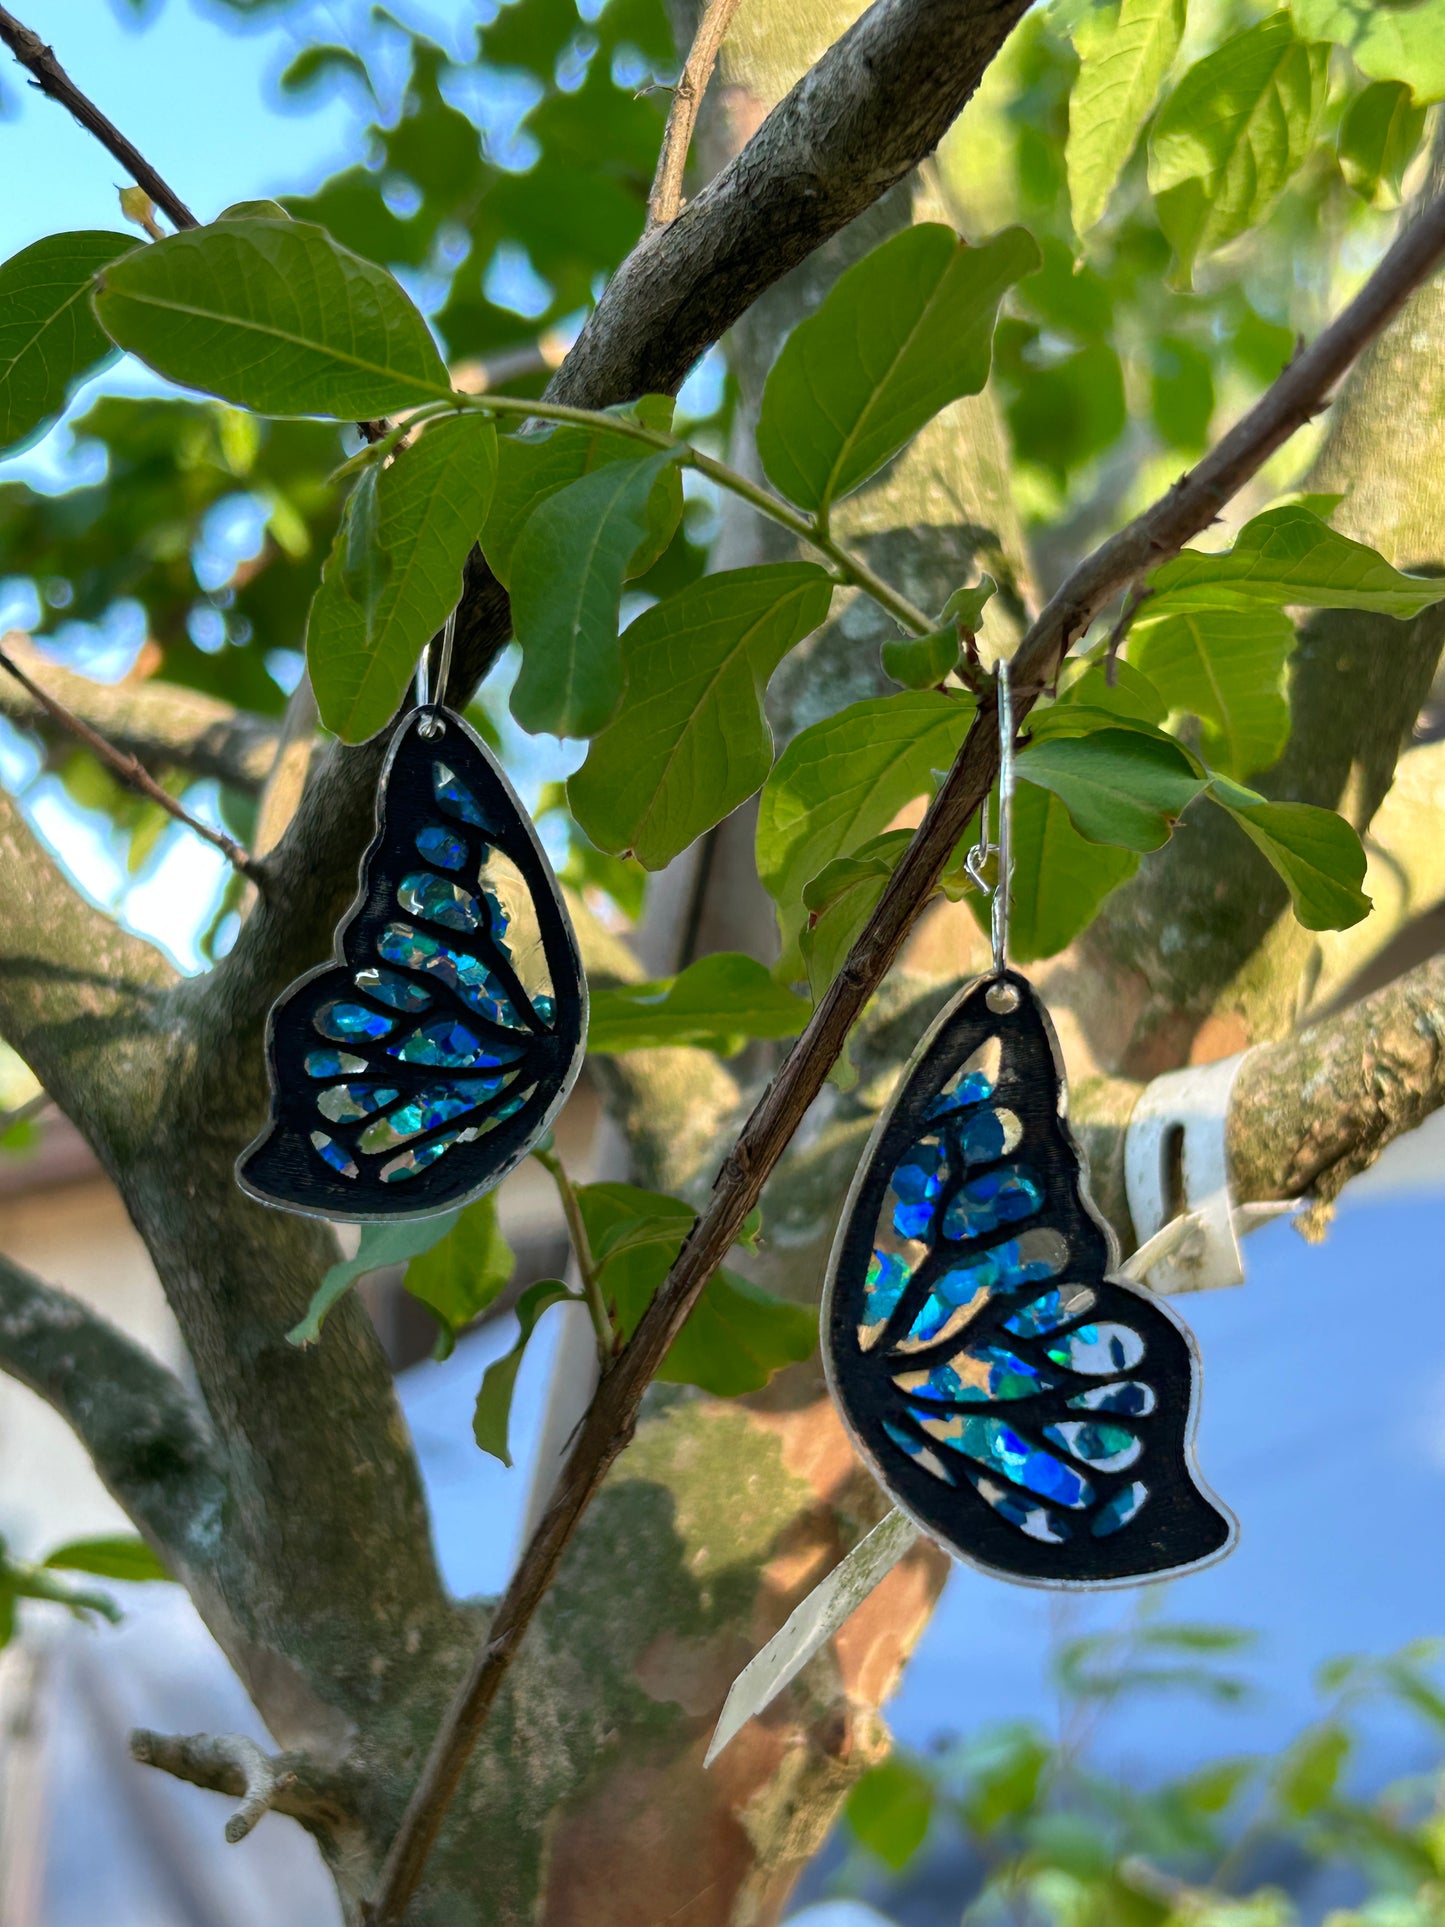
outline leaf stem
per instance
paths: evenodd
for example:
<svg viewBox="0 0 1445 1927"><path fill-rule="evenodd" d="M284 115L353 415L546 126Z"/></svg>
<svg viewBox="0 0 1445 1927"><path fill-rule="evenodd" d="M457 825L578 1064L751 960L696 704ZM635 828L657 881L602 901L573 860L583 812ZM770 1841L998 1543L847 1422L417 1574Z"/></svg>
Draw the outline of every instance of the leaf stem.
<svg viewBox="0 0 1445 1927"><path fill-rule="evenodd" d="M650 429L621 415L537 400L488 394L475 397L457 395L455 406L493 414L552 421L616 434L659 450L677 449L679 462L731 493L830 560L845 582L868 594L903 630L922 637L938 626L869 567L862 559L843 547L827 531L825 526L728 466L668 432ZM427 417L447 411L448 404L435 404L424 411Z"/></svg>
<svg viewBox="0 0 1445 1927"><path fill-rule="evenodd" d="M594 1328L601 1371L605 1374L612 1362L615 1333L601 1291L598 1270L592 1254L576 1188L560 1159L554 1151L536 1147L531 1155L551 1176L557 1188L583 1287L583 1292Z"/></svg>

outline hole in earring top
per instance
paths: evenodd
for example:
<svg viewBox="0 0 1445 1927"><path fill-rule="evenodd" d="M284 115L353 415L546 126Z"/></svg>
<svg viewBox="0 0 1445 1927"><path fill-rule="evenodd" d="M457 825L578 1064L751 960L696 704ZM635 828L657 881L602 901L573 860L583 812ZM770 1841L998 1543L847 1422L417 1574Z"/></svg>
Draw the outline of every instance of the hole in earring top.
<svg viewBox="0 0 1445 1927"><path fill-rule="evenodd" d="M997 1014L1008 1014L1018 1009L1020 1001L1019 994L1013 986L1004 981L990 986L986 993L985 1000L989 1009Z"/></svg>

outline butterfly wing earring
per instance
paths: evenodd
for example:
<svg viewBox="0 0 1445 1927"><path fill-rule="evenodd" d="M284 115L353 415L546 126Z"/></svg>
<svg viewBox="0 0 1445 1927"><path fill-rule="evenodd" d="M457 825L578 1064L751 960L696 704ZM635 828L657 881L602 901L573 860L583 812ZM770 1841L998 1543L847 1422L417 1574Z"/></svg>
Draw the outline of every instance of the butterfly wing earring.
<svg viewBox="0 0 1445 1927"><path fill-rule="evenodd" d="M1163 1301L1118 1277L1115 1238L1088 1198L1079 1150L1066 1123L1067 1086L1053 1025L1027 979L1006 964L1014 728L1006 662L997 683L1001 742L997 883L992 887L993 971L960 992L928 1032L874 1130L847 1201L829 1263L822 1313L823 1351L831 1388L863 1457L900 1506L957 1557L1007 1579L1063 1587L1119 1584L1169 1575L1219 1558L1233 1546L1236 1525L1201 1482L1192 1454L1200 1369L1192 1336ZM989 850L986 805L982 842L968 860L977 881Z"/></svg>
<svg viewBox="0 0 1445 1927"><path fill-rule="evenodd" d="M462 717L431 698L425 654L417 676L417 705L397 724L379 782L376 834L362 862L359 896L336 931L334 959L293 982L270 1012L266 1044L272 1099L269 1125L237 1162L239 1184L261 1201L330 1219L364 1221L428 1216L466 1202L493 1187L532 1149L564 1102L582 1066L587 1024L587 988L570 919L536 831L496 760ZM444 631L438 691L445 689L456 612Z"/></svg>

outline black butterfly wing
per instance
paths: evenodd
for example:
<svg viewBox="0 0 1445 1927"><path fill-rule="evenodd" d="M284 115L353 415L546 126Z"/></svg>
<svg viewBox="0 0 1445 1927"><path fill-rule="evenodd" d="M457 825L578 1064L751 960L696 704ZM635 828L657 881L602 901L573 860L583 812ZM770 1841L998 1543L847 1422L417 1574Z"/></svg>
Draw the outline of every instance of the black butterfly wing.
<svg viewBox="0 0 1445 1927"><path fill-rule="evenodd" d="M1234 1522L1207 1494L1192 1463L1197 1367L1191 1336L1168 1308L1144 1290L1107 1275L1117 1262L1112 1235L1086 1197L1078 1150L1064 1120L1065 1085L1052 1025L1025 978L1011 973L966 988L931 1030L869 1142L834 1244L823 1308L823 1346L833 1389L861 1450L901 1505L959 1557L1007 1577L1048 1585L1103 1585L1176 1572L1220 1556L1233 1543Z"/></svg>
<svg viewBox="0 0 1445 1927"><path fill-rule="evenodd" d="M242 1187L267 1202L335 1219L366 1220L430 1216L490 1189L525 1156L562 1104L578 1074L586 1046L586 989L571 923L537 835L505 777L475 733L452 712L416 712L399 724L378 786L378 832L363 861L360 896L337 932L336 960L297 980L272 1009L266 1040L273 1098L270 1124L237 1163ZM429 739L420 728L424 713L444 726Z"/></svg>

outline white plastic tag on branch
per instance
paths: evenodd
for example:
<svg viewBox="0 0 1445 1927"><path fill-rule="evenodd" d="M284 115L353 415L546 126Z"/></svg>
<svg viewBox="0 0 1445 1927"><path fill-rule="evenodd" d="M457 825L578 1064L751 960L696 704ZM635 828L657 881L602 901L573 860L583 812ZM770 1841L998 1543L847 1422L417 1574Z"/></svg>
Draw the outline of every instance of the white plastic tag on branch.
<svg viewBox="0 0 1445 1927"><path fill-rule="evenodd" d="M782 1627L733 1682L707 1753L704 1765L709 1766L749 1720L763 1712L920 1539L921 1530L907 1514L894 1507L799 1604ZM1119 1276L1140 1280L1150 1268L1163 1262L1191 1235L1192 1221L1180 1217L1164 1227L1120 1267Z"/></svg>
<svg viewBox="0 0 1445 1927"><path fill-rule="evenodd" d="M1154 1290L1165 1294L1240 1285L1245 1277L1237 1238L1240 1229L1230 1193L1225 1131L1231 1094L1244 1054L1225 1060L1162 1075L1147 1085L1129 1121L1125 1145L1125 1176L1129 1209L1141 1246L1181 1213L1190 1230L1171 1253L1137 1272Z"/></svg>

